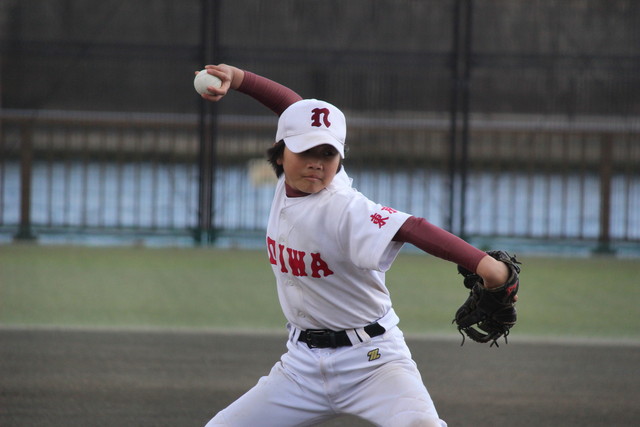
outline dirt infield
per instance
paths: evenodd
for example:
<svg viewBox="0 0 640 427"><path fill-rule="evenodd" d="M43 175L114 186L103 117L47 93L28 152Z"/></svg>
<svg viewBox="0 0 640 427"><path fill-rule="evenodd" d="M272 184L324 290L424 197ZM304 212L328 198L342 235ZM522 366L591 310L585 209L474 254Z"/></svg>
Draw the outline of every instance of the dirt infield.
<svg viewBox="0 0 640 427"><path fill-rule="evenodd" d="M174 331L106 331L0 328L0 426L11 426L115 426L203 426L215 413L253 385L261 375L266 374L284 350L284 336ZM516 336L508 344L492 349L473 343L460 347L458 341L451 339L407 339L441 416L452 426L622 426L640 426L640 369L640 345L561 344L518 341ZM369 426L364 421L344 416L323 426Z"/></svg>

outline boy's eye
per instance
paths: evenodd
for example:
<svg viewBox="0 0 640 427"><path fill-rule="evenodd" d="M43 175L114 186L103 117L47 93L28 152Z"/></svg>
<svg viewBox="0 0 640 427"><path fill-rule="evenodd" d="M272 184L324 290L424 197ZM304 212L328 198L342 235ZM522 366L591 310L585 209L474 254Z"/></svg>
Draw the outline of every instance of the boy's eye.
<svg viewBox="0 0 640 427"><path fill-rule="evenodd" d="M323 155L330 157L334 156L338 154L337 150L333 147L331 146L326 146L323 150Z"/></svg>
<svg viewBox="0 0 640 427"><path fill-rule="evenodd" d="M333 147L329 145L325 146L327 147L320 147L320 146L312 148L304 152L303 154L307 155L327 157L327 158L335 156L338 154L338 151Z"/></svg>

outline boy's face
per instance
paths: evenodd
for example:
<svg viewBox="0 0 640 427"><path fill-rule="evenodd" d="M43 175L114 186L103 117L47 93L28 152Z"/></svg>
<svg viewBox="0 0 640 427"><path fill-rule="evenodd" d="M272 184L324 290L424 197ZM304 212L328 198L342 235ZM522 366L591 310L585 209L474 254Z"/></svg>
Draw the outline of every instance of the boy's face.
<svg viewBox="0 0 640 427"><path fill-rule="evenodd" d="M338 171L340 163L340 156L337 150L332 146L328 144L324 144L312 148L306 151L297 154L292 152L285 146L284 152L282 158L278 160L278 164L283 166L286 183L299 191L310 194L316 193L327 187L331 183Z"/></svg>

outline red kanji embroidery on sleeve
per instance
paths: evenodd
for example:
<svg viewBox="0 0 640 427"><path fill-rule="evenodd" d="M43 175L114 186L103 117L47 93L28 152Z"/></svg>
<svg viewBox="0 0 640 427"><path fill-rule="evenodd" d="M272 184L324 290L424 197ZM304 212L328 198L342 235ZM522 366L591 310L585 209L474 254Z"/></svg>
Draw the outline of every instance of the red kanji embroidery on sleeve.
<svg viewBox="0 0 640 427"><path fill-rule="evenodd" d="M386 211L392 214L397 213L398 211L392 208L388 207L382 207L381 209L382 211Z"/></svg>
<svg viewBox="0 0 640 427"><path fill-rule="evenodd" d="M388 218L390 217L385 217L383 218L381 214L375 213L370 216L371 220L374 224L378 225L379 228L382 228L382 226L386 225L386 220L390 219Z"/></svg>

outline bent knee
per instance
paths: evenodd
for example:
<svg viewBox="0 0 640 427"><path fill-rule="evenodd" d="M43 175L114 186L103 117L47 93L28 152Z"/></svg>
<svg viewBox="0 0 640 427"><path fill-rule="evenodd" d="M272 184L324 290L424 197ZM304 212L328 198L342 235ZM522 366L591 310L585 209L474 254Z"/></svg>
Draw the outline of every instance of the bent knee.
<svg viewBox="0 0 640 427"><path fill-rule="evenodd" d="M215 417L210 420L205 426L206 427L225 427L229 425L223 420L223 417L219 412Z"/></svg>
<svg viewBox="0 0 640 427"><path fill-rule="evenodd" d="M441 420L432 418L418 418L410 420L406 427L446 427L446 424L441 423Z"/></svg>
<svg viewBox="0 0 640 427"><path fill-rule="evenodd" d="M394 418L389 425L395 427L399 426L406 427L447 427L446 423L440 419L436 417L436 418L428 414L414 413L404 413L400 416L394 417Z"/></svg>

